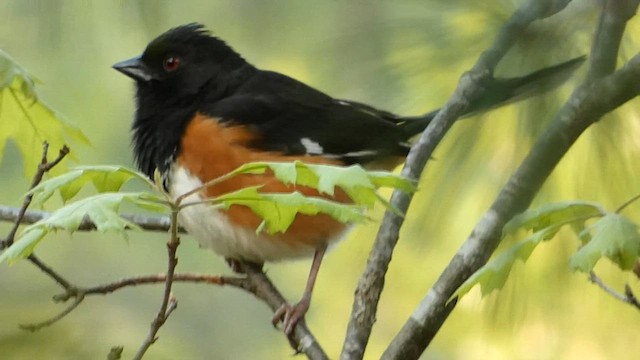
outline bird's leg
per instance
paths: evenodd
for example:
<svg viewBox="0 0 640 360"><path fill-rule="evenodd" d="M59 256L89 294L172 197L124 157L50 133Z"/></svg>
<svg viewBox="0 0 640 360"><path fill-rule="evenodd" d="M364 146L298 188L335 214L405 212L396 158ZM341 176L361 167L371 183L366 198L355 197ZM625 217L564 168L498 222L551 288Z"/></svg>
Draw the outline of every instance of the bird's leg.
<svg viewBox="0 0 640 360"><path fill-rule="evenodd" d="M282 321L285 334L290 335L296 325L304 316L309 308L313 289L323 257L328 246L324 243L322 246L316 249L304 293L300 301L293 306L286 303L276 310L272 319L272 324L275 326L281 319Z"/></svg>

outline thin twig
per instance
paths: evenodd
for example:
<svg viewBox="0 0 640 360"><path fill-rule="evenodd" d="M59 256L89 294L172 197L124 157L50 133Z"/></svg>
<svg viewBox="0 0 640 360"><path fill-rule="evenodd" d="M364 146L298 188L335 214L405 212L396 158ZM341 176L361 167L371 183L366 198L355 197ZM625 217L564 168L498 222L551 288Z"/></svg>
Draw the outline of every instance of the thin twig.
<svg viewBox="0 0 640 360"><path fill-rule="evenodd" d="M53 161L49 162L47 161L49 146L48 142L44 142L42 155L40 163L31 183L30 190L34 188L42 181L44 174L60 163L65 156L70 152L69 148L65 145L59 150L59 154ZM19 209L13 226L4 240L0 242L0 250L7 248L13 244L17 231L28 208L33 200L33 194L28 194L25 198L22 205Z"/></svg>
<svg viewBox="0 0 640 360"><path fill-rule="evenodd" d="M640 309L640 302L637 298L633 292L631 288L628 284L625 284L625 294L629 300L629 303L639 309Z"/></svg>
<svg viewBox="0 0 640 360"><path fill-rule="evenodd" d="M635 307L640 310L640 303L633 292L628 284L625 285L625 293L621 294L603 282L603 280L596 275L592 270L589 275L590 275L590 281L598 286L607 293L613 297L621 301L631 305Z"/></svg>
<svg viewBox="0 0 640 360"><path fill-rule="evenodd" d="M178 263L176 254L180 241L178 234L178 208L179 204L176 204L171 213L171 235L167 245L167 251L168 261L167 270L164 293L160 308L152 322L147 336L132 359L137 360L141 360L145 353L149 348L157 339L157 334L159 330L166 321L177 305L177 302L172 294L172 286L174 279L175 269Z"/></svg>
<svg viewBox="0 0 640 360"><path fill-rule="evenodd" d="M238 172L239 168L228 173L208 181L202 185L195 188L183 194L176 198L176 203L180 203L188 197L192 195L200 192L210 187L221 183L241 174L241 172ZM250 173L254 169L259 169L264 166L257 164L253 164L252 166L248 166L244 168L244 173Z"/></svg>
<svg viewBox="0 0 640 360"><path fill-rule="evenodd" d="M640 194L637 194L625 202L616 209L615 212L617 214L621 213L624 209L636 201L640 199Z"/></svg>
<svg viewBox="0 0 640 360"><path fill-rule="evenodd" d="M33 332L49 326L55 323L63 318L70 313L80 305L84 299L84 295L79 295L75 297L74 302L67 307L61 312L57 315L49 319L39 323L31 324L23 324L19 325L20 328L26 330Z"/></svg>
<svg viewBox="0 0 640 360"><path fill-rule="evenodd" d="M41 260L33 253L28 257L32 264L39 268L39 269L50 277L63 288L68 291L74 288L72 284L61 275L55 271Z"/></svg>
<svg viewBox="0 0 640 360"><path fill-rule="evenodd" d="M124 288L151 284L166 283L167 278L167 274L161 274L131 277L105 284L83 288L71 284L60 275L38 260L42 266L37 266L51 270L51 274L47 273L53 278L62 279L56 282L66 290L64 292L53 296L54 302L65 302L74 297L74 303L58 315L48 320L36 324L20 325L21 328L33 331L52 325L63 318L67 315L89 296L94 295L105 295ZM191 273L184 273L182 274L174 274L173 278L173 282L203 283L217 285L228 285L243 289L246 288L246 278L220 276L207 274Z"/></svg>
<svg viewBox="0 0 640 360"><path fill-rule="evenodd" d="M126 287L133 287L141 285L145 285L161 283L165 283L167 278L167 274L157 274L153 275L140 276L125 278L114 282L85 288L70 287L75 291L68 291L54 296L54 301L65 301L79 293L86 295L105 295L116 291ZM201 283L217 285L229 285L237 287L241 287L240 282L244 280L243 278L229 277L208 274L188 273L182 274L174 274L173 278L174 282L178 282Z"/></svg>

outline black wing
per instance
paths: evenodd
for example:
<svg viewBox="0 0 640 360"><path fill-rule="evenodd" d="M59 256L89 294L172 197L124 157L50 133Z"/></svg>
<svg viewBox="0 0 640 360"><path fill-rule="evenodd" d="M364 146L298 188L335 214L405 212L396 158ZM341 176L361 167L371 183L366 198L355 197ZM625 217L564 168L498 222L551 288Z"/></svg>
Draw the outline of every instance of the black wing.
<svg viewBox="0 0 640 360"><path fill-rule="evenodd" d="M203 111L210 115L231 123L237 123L249 126L258 134L258 139L252 146L262 150L280 152L289 155L321 155L340 159L347 163L363 163L389 156L405 155L408 150L404 133L396 124L399 118L390 113L378 110L365 104L335 99L300 82L279 73L260 71L230 96L207 106Z"/></svg>

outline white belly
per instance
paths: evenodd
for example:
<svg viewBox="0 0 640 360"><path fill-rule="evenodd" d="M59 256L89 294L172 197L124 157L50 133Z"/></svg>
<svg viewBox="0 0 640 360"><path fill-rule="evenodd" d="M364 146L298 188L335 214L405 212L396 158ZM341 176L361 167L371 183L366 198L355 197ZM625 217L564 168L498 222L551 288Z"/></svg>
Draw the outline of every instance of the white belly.
<svg viewBox="0 0 640 360"><path fill-rule="evenodd" d="M223 211L204 204L200 204L184 208L179 215L180 224L193 236L194 236L202 247L211 249L225 257L247 260L255 262L276 261L291 258L312 256L315 250L313 247L304 245L292 245L263 233L256 234L254 230L234 226ZM183 167L177 166L171 171L169 193L175 198L193 189L202 186L202 182ZM203 196L195 193L184 200L183 204L205 200Z"/></svg>

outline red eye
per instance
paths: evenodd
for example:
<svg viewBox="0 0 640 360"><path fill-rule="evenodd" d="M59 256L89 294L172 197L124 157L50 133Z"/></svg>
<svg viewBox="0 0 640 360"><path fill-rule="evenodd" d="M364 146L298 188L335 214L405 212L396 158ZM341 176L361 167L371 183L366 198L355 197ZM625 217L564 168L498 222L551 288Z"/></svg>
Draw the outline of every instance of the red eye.
<svg viewBox="0 0 640 360"><path fill-rule="evenodd" d="M172 56L166 58L163 62L163 66L164 68L167 72L171 72L177 70L180 65L180 59L176 57Z"/></svg>

